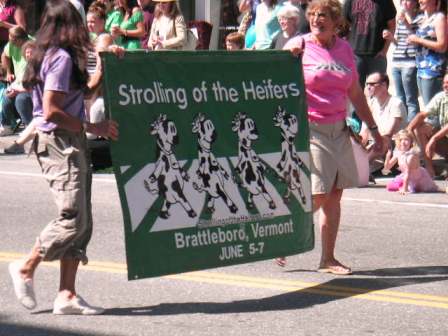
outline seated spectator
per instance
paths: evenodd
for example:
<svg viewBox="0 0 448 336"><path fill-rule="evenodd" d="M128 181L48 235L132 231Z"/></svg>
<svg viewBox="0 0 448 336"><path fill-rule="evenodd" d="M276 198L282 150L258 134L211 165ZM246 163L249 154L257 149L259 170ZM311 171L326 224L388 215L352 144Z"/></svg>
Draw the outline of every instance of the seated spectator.
<svg viewBox="0 0 448 336"><path fill-rule="evenodd" d="M417 115L409 124L407 128L414 133L422 151L426 169L427 169L431 176L435 176L435 172L432 160L432 156L436 153L448 160L448 78L448 74L446 74L443 79L443 91L436 94L430 101L425 110L417 114ZM428 117L432 118L432 120L436 120L441 127L436 127L428 122Z"/></svg>
<svg viewBox="0 0 448 336"><path fill-rule="evenodd" d="M388 74L376 72L367 76L365 91L368 103L379 132L384 141L383 151L379 152L370 152L369 157L371 164L371 171L374 171L381 167L377 167L372 163L376 159L383 158L387 151L392 146L391 139L394 134L406 126L406 108L399 98L393 96L388 92L389 84ZM363 124L360 134L364 145L368 146L372 137L368 128Z"/></svg>
<svg viewBox="0 0 448 336"><path fill-rule="evenodd" d="M34 138L35 134L35 127L33 119L21 133L19 137L10 145L4 148L4 154L21 154L25 153L24 146L26 143ZM35 46L34 41L27 41L22 47L22 53L25 58L27 62L31 59L32 53Z"/></svg>
<svg viewBox="0 0 448 336"><path fill-rule="evenodd" d="M278 20L282 31L278 33L274 38L271 45L271 49L282 50L287 41L293 37L299 34L298 27L299 27L300 13L296 7L289 5L282 7L279 11L277 15Z"/></svg>
<svg viewBox="0 0 448 336"><path fill-rule="evenodd" d="M145 31L143 13L139 7L134 5L136 3L132 0L118 0L117 2L119 9L123 15L123 19L119 25L112 26L111 30L111 34L116 44L127 50L133 50L140 49L140 38L144 37Z"/></svg>
<svg viewBox="0 0 448 336"><path fill-rule="evenodd" d="M419 153L418 149L415 146L415 142L411 132L406 129L402 129L394 137L396 145L393 152L389 150L386 156L383 170L388 171L395 165L398 164L401 174L395 177L392 181L388 182L386 187L388 191L398 191L402 194L421 192L433 192L438 191L438 187L434 182L426 169L420 166Z"/></svg>
<svg viewBox="0 0 448 336"><path fill-rule="evenodd" d="M226 46L226 50L229 51L240 50L244 49L245 39L244 35L238 32L234 32L227 35L225 40Z"/></svg>
<svg viewBox="0 0 448 336"><path fill-rule="evenodd" d="M6 45L2 57L2 63L5 68L7 74L6 79L10 84L3 97L0 122L2 126L0 132L0 136L5 136L13 134L16 126L16 115L18 114L21 120L25 126L31 122L32 118L32 101L31 94L24 89L22 85L22 80L25 70L27 62L25 57L22 53L22 47L29 39L27 33L19 26L15 26L9 30L9 41Z"/></svg>
<svg viewBox="0 0 448 336"><path fill-rule="evenodd" d="M175 0L159 0L155 10L155 15L151 30L150 36L148 42L148 48L154 50L181 50L187 42L187 29L184 18Z"/></svg>

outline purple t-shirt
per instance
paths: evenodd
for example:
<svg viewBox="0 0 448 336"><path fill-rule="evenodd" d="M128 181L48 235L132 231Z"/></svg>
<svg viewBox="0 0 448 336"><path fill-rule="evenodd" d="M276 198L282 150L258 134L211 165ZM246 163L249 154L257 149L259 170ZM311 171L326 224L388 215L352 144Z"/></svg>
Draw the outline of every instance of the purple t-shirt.
<svg viewBox="0 0 448 336"><path fill-rule="evenodd" d="M37 128L42 131L51 131L57 128L56 124L45 121L43 117L43 97L44 91L54 91L66 93L63 105L63 111L81 120L85 119L84 95L82 90L78 89L73 89L71 83L71 78L73 63L69 54L63 49L53 49L47 51L41 66L40 75L42 82L34 87L33 92L33 114Z"/></svg>

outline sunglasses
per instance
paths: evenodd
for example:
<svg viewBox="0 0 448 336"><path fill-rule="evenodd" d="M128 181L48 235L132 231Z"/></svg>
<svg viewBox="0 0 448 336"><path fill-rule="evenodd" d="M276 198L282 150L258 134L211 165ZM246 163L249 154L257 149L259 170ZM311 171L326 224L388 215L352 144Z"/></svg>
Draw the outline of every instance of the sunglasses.
<svg viewBox="0 0 448 336"><path fill-rule="evenodd" d="M326 19L328 16L328 14L324 12L319 12L315 11L317 12L310 12L309 11L308 16L311 20L311 18L316 17L319 19Z"/></svg>
<svg viewBox="0 0 448 336"><path fill-rule="evenodd" d="M378 82L366 82L366 86L378 86L382 84L383 82L384 81L380 81Z"/></svg>

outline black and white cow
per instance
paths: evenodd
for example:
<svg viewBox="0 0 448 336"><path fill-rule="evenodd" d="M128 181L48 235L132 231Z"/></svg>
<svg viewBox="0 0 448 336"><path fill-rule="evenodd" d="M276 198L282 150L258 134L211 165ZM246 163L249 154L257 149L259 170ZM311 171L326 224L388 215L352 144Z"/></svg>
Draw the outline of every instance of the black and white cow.
<svg viewBox="0 0 448 336"><path fill-rule="evenodd" d="M203 114L198 114L192 122L192 132L197 134L198 140L198 156L199 166L196 172L198 181L198 183L193 182L193 187L199 192L205 191L207 194L207 209L211 212L215 211L214 203L216 198L221 198L232 213L236 213L238 209L234 202L231 199L225 189L225 180L229 180L229 175L225 169L219 164L211 150L212 143L216 140L217 134L214 125L210 119L206 119Z"/></svg>
<svg viewBox="0 0 448 336"><path fill-rule="evenodd" d="M277 173L287 184L287 189L283 197L286 202L289 201L291 191L297 189L301 199L304 204L306 203L306 198L303 191L300 179L300 170L303 166L303 162L300 158L294 144L298 131L298 121L296 116L292 114L288 114L280 105L278 109L274 114L273 120L275 126L280 128L282 137L281 150L281 157L275 168Z"/></svg>
<svg viewBox="0 0 448 336"><path fill-rule="evenodd" d="M238 146L239 151L238 162L235 170L238 173L243 186L248 192L248 197L247 204L248 208L253 208L253 196L261 194L268 203L270 209L275 209L276 205L271 196L266 189L264 175L266 168L264 164L252 148L252 141L257 140L258 138L258 133L255 122L244 113L237 113L232 122L232 131L237 132L239 141Z"/></svg>
<svg viewBox="0 0 448 336"><path fill-rule="evenodd" d="M185 196L183 190L184 182L189 180L188 174L181 168L174 154L174 149L178 142L177 130L173 121L167 120L166 115L162 114L150 126L150 134L156 137L157 145L156 153L157 159L154 170L147 179L144 180L144 185L147 190L152 193L158 193L164 200L162 207L159 214L160 217L166 219L170 216L169 209L172 204L180 203L187 213L189 217L196 217L196 213L192 208Z"/></svg>

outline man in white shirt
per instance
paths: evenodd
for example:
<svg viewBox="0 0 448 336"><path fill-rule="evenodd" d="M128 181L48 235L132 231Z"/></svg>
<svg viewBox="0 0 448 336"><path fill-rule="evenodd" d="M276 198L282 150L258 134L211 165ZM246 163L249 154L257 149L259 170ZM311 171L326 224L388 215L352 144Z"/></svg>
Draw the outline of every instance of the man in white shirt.
<svg viewBox="0 0 448 336"><path fill-rule="evenodd" d="M391 148L393 135L400 130L406 127L407 113L406 108L399 98L393 96L388 92L389 84L389 79L386 73L375 72L368 75L366 81L365 92L368 103L379 132L383 137L385 143L383 147L383 152L370 152L369 157L370 162L379 158L383 158L387 150ZM370 134L370 130L363 124L360 134L364 145L367 145L372 138ZM374 171L380 167L371 166L371 171Z"/></svg>

